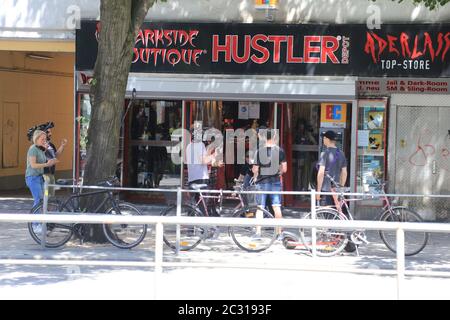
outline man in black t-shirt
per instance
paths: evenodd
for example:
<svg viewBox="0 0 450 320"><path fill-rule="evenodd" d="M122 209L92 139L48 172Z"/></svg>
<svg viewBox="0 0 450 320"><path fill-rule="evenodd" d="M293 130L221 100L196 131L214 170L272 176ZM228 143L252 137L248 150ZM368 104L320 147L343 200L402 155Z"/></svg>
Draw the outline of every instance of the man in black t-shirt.
<svg viewBox="0 0 450 320"><path fill-rule="evenodd" d="M345 185L347 178L347 161L344 154L336 146L337 135L334 131L330 130L322 134L324 144L326 148L321 155L318 164L319 167L317 177L317 191L331 192L332 188L330 179L326 177L326 172L338 183L343 186ZM328 195L324 197L324 205L335 205L333 197L334 196ZM316 200L320 200L321 196L317 194Z"/></svg>
<svg viewBox="0 0 450 320"><path fill-rule="evenodd" d="M284 150L277 145L276 134L275 130L259 129L259 138L265 141L264 146L257 151L252 169L257 186L259 191L282 191L282 186L281 177L287 170L287 164ZM271 203L275 214L275 218L282 218L281 203L281 194L262 194L257 196L257 202L259 207L265 209L267 198L270 197ZM281 234L281 229L277 231Z"/></svg>

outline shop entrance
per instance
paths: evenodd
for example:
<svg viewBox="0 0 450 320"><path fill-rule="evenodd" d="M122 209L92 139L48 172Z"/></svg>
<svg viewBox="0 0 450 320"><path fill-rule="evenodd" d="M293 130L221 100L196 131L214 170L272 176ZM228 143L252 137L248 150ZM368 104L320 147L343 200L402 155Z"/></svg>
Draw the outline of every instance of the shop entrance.
<svg viewBox="0 0 450 320"><path fill-rule="evenodd" d="M316 187L316 180L317 176L316 165L319 158L322 147L322 142L320 134L328 130L333 130L338 133L339 139L337 145L345 154L350 161L350 155L351 131L350 127L351 121L351 108L346 104L320 103L295 102L279 104L279 118L281 137L281 144L286 152L288 163L288 171L284 178L284 190L308 191ZM284 199L286 206L299 207L310 207L310 196L306 195L300 195L298 196L286 196ZM339 109L339 112L328 112L328 110ZM330 119L334 115L340 115L335 119Z"/></svg>
<svg viewBox="0 0 450 320"><path fill-rule="evenodd" d="M187 167L173 164L171 157L171 153L179 153L177 146L179 139L173 139L172 134L178 128L191 129L195 123L201 123L204 130L214 128L219 130L225 138L227 129L239 130L258 129L262 127L279 130L280 145L285 151L288 164L288 172L283 178L284 191L307 191L315 188L316 180L315 165L319 157L321 145L320 133L326 130L337 130L342 138L338 145L343 149L348 159L350 154L350 108L344 108L342 112L345 112L344 122L338 126L334 121L331 125L324 120L322 111L329 104L317 103L307 103L245 102L208 100L186 101L164 101L143 99L135 102L134 106L129 110L126 121L123 152L124 164L123 180L124 186L142 188L174 188L187 185ZM234 162L221 165L214 165L209 169L212 186L218 189L231 189L239 175L242 164L237 159L237 141L234 143ZM286 206L305 207L310 205L310 196L285 196L284 201ZM153 194L146 197L161 203L165 201L164 196L157 197ZM223 151L225 155L229 147L225 143ZM185 146L190 142L184 141Z"/></svg>
<svg viewBox="0 0 450 320"><path fill-rule="evenodd" d="M226 101L190 101L186 103L186 112L189 120L185 127L189 129L193 126L194 122L201 123L204 131L212 128L217 129L221 132L225 141L227 130L242 130L245 132L250 129L257 130L262 127L270 129L274 129L276 104L272 102L248 102ZM243 159L238 161L237 156L237 140L235 140L234 147L234 159L230 162L225 161L223 166L212 167L210 176L212 180L212 184L218 189L231 189L235 183L233 180L239 177ZM224 160L230 146L225 143L223 147ZM245 141L246 149L248 152L248 141ZM187 171L183 174L187 177Z"/></svg>
<svg viewBox="0 0 450 320"><path fill-rule="evenodd" d="M450 127L449 123L450 115L450 107L419 107L399 106L397 110L397 122L396 145L395 192L401 194L450 194ZM428 218L432 218L434 214L440 219L447 218L448 207L445 202L437 199L418 198L413 200L409 199L414 207Z"/></svg>
<svg viewBox="0 0 450 320"><path fill-rule="evenodd" d="M188 103L186 109L189 116L187 128L196 121L201 121L204 128L218 128L224 136L227 129L257 129L263 126L270 129L279 129L280 146L285 150L288 164L288 171L283 178L284 191L308 191L316 187L316 173L315 166L318 160L322 146L320 133L329 130L335 130L340 138L338 145L344 152L350 164L351 142L351 104L315 103L306 103L298 102L292 103L217 101L193 101ZM216 181L216 188L230 189L234 183L234 179L238 177L240 166L235 164L225 164L224 168L212 168L211 175ZM310 196L285 196L284 201L286 206L305 207L310 206ZM332 112L326 112L326 109L339 107L339 119L326 119Z"/></svg>
<svg viewBox="0 0 450 320"><path fill-rule="evenodd" d="M284 190L309 191L316 186L316 173L315 166L320 154L321 142L320 133L326 130L337 130L342 138L339 145L350 160L350 108L345 109L345 122L338 128L331 126L323 119L322 110L329 105L321 103L301 103L247 102L203 100L199 101L163 101L142 99L135 102L127 115L124 139L124 168L123 181L125 186L140 188L174 188L187 185L187 166L176 165L171 160L171 154L179 152L177 145L180 139L173 139L172 134L175 129L184 128L188 130L200 122L205 130L213 128L218 129L225 138L227 129L239 130L258 129L262 127L279 130L280 145L285 151L288 164L288 171L283 178ZM242 165L237 159L237 141L235 141L234 162L210 167L210 176L213 186L218 189L231 189L240 174ZM285 196L284 201L286 206L305 207L310 205L310 196ZM146 195L157 202L164 202L166 198L152 195ZM223 150L226 154L228 145ZM190 142L184 140L185 146Z"/></svg>

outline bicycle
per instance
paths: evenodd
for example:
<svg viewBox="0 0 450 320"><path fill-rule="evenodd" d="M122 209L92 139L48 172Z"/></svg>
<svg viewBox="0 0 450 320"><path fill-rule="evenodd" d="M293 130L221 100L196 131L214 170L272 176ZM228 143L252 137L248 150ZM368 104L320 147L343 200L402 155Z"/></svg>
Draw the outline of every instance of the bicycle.
<svg viewBox="0 0 450 320"><path fill-rule="evenodd" d="M358 246L362 244L368 244L364 230L353 230L349 237L347 232L331 229L321 228L316 230L316 251L318 256L333 256L339 254L347 245L349 241L353 244L358 254ZM326 174L333 186L332 191L338 194L333 196L336 204L336 208L328 207L318 207L316 211L316 219L337 220L354 220L348 204L351 201L356 201L362 199L346 199L344 194L350 192L350 189L342 186L335 181L329 174ZM374 185L373 198L377 193L384 202L378 221L405 222L423 222L422 218L415 212L405 207L399 206L394 206L384 191L386 183L376 180ZM417 254L422 251L428 242L429 234L425 232L405 232L405 256L411 256ZM384 230L380 230L379 234L386 247L391 251L396 253L396 236L395 231ZM300 229L300 236L302 243L307 250L312 251L311 236L311 229ZM282 240L286 248L292 249L297 246L295 237L290 234ZM312 219L312 214L310 213L304 217L307 219Z"/></svg>
<svg viewBox="0 0 450 320"><path fill-rule="evenodd" d="M199 199L193 205L187 204L181 205L181 216L195 217L216 216L222 216L224 211L223 200L234 200L239 202L232 210L231 217L252 218L274 218L271 213L254 205L249 205L247 198L240 193L244 189L242 185L237 185L233 187L237 194L226 197L221 192L218 196L214 195L205 195L199 191ZM234 226L228 228L228 233L239 248L248 252L260 252L265 250L271 246L277 237L276 230L274 227L266 227L256 226L244 227ZM180 225L180 251L187 251L192 249L199 245L202 240L213 238L218 235L218 228L214 227L196 226ZM172 249L176 250L176 237L177 225L167 226L164 231L164 241L166 245ZM177 216L177 206L175 205L168 208L160 214L163 216ZM198 191L208 187L206 184L195 184L190 186L190 188ZM206 204L208 199L215 201L218 205L210 206Z"/></svg>
<svg viewBox="0 0 450 320"><path fill-rule="evenodd" d="M103 199L93 212L126 216L139 216L143 214L132 204L116 200L113 192L109 190L94 191L82 193L79 191L72 193L66 200L62 201L53 199L48 201L47 212L73 213L82 213L80 206L80 199L104 195ZM116 247L122 249L130 249L135 247L141 243L145 237L147 232L147 225L118 224L102 224L103 232L107 240ZM75 223L76 224L53 223L47 223L46 242L44 247L51 248L57 248L63 246L71 239L73 235L80 239L80 244L83 244L86 234L87 229L85 224ZM41 223L30 222L28 225L29 232L35 242L41 245L42 227ZM99 186L110 187L114 186L117 180L116 178L112 178L98 184ZM31 214L43 214L43 202L32 208ZM101 209L107 206L106 210Z"/></svg>

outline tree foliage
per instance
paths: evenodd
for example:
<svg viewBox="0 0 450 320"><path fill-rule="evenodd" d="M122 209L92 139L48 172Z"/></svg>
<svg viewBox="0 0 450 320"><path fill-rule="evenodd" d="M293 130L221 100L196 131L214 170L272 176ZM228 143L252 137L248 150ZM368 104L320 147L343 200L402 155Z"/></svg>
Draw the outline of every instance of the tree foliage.
<svg viewBox="0 0 450 320"><path fill-rule="evenodd" d="M425 6L431 10L433 10L439 7L439 6L443 6L449 3L450 1L450 0L408 0L406 1L411 1L415 4L417 5L424 4ZM399 3L403 2L405 0L393 0L391 1L396 1ZM371 1L375 1L377 0L373 0Z"/></svg>

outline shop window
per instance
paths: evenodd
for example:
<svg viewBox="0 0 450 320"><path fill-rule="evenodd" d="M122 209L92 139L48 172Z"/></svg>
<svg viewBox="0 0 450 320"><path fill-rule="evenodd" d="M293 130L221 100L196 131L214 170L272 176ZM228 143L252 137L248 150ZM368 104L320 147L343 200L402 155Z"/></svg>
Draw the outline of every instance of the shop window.
<svg viewBox="0 0 450 320"><path fill-rule="evenodd" d="M387 100L383 99L381 100L360 100L358 103L358 120L357 143L357 169L356 176L357 192L366 192L373 191L378 180L385 180L386 156L386 152L387 148L386 143L386 110Z"/></svg>
<svg viewBox="0 0 450 320"><path fill-rule="evenodd" d="M128 160L126 176L127 185L131 187L144 188L172 188L180 185L180 165L174 164L171 160L171 154L180 151L175 147L178 142L172 140L171 136L174 131L182 127L182 120L181 101L169 101L139 100L134 105L129 118L129 138Z"/></svg>

